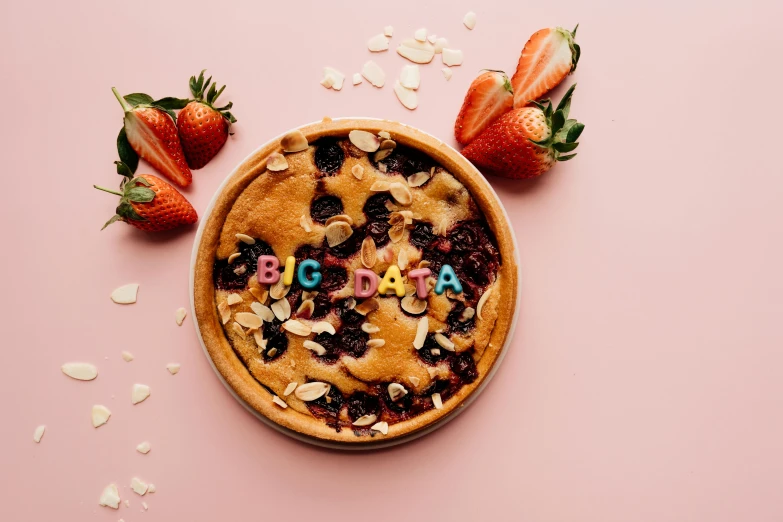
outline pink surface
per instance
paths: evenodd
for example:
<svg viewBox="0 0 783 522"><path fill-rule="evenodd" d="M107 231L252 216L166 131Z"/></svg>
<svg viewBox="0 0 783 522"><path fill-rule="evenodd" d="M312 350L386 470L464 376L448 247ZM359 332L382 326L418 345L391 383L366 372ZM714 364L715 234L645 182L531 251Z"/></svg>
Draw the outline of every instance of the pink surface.
<svg viewBox="0 0 783 522"><path fill-rule="evenodd" d="M587 2L410 1L378 3L326 1L217 3L200 2L4 2L0 20L3 188L2 218L3 328L0 518L9 521L335 520L500 520L605 522L648 521L780 521L783 517L780 495L783 472L783 333L781 329L783 188L778 147L781 35L779 2ZM520 325L503 366L479 400L447 427L412 444L367 455L326 451L295 442L259 423L225 391L199 348L191 318L177 328L173 310L188 305L188 268L194 230L151 237L119 224L98 232L117 203L90 185L117 183L112 167L121 112L109 89L186 96L187 77L204 67L228 87L222 99L234 101L239 122L229 143L185 194L202 212L221 180L250 150L288 128L331 114L400 119L450 141L452 121L468 83L481 67L513 69L527 36L543 26L577 24L582 52L572 113L586 124L578 157L536 182L491 181L511 214L521 248L523 274ZM363 43L389 23L395 26L394 44L423 25L465 51L465 63L448 83L441 76L439 60L423 68L419 110L408 112L396 101L390 85L379 91L366 84L333 92L318 86L321 66L332 65L351 75L370 57ZM92 360L101 371L94 383L73 382L59 372L62 362ZM97 506L101 489L114 481L132 505L117 512ZM109 302L110 290L129 281L142 284L137 305L122 307ZM134 475L158 486L145 514L128 484ZM90 424L90 407L98 402L113 410L109 424L95 431ZM374 56L392 82L405 61L391 52ZM130 405L131 385L149 383L153 395L141 405ZM470 33L460 23L470 9L478 12L478 27ZM42 422L48 428L41 444L32 443L33 429ZM146 457L134 450L145 439L153 445ZM183 364L176 377L164 369L169 361ZM119 358L124 349L137 356L130 364Z"/></svg>

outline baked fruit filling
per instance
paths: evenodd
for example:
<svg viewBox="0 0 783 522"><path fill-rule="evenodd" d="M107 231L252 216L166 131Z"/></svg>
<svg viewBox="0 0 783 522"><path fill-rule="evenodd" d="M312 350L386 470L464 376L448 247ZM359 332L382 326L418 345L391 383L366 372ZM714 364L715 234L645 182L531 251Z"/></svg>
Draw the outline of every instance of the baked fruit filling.
<svg viewBox="0 0 783 522"><path fill-rule="evenodd" d="M372 137L380 142L375 151L365 153L367 136L351 136L321 138L304 149L285 156L286 168L269 170L248 185L233 204L222 229L213 270L216 309L226 337L238 357L279 407L318 418L337 431L352 430L358 437L387 433L389 426L415 417L434 408L441 409L461 388L479 378L477 364L488 345L497 315L497 279L502 260L493 232L466 187L423 152L395 143L391 135ZM380 290L368 297L357 296L366 290L356 272L369 270L376 274ZM274 258L279 281L263 284L262 266ZM413 270L430 270L418 289ZM309 259L311 271L303 280L303 263Z"/></svg>

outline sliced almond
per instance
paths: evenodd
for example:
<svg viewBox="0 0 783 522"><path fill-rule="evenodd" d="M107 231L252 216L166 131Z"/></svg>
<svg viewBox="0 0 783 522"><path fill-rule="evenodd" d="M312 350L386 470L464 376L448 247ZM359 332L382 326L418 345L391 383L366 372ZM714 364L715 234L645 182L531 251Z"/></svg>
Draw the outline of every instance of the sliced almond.
<svg viewBox="0 0 783 522"><path fill-rule="evenodd" d="M437 36L434 34L430 34L429 36L428 34L427 41L432 44L433 44L436 42Z"/></svg>
<svg viewBox="0 0 783 522"><path fill-rule="evenodd" d="M99 427L107 423L111 415L111 413L109 409L102 405L94 405L91 411L91 415L92 423L95 428Z"/></svg>
<svg viewBox="0 0 783 522"><path fill-rule="evenodd" d="M231 311L227 302L228 301L221 301L217 307L221 317L221 321L224 326L230 319L231 315Z"/></svg>
<svg viewBox="0 0 783 522"><path fill-rule="evenodd" d="M439 410L443 408L443 405L440 393L433 393L431 397L434 407Z"/></svg>
<svg viewBox="0 0 783 522"><path fill-rule="evenodd" d="M407 182L410 187L419 187L426 183L430 178L430 174L426 172L419 172L412 175L407 178Z"/></svg>
<svg viewBox="0 0 783 522"><path fill-rule="evenodd" d="M316 298L320 292L316 291L311 291L303 290L301 297L302 300L312 300Z"/></svg>
<svg viewBox="0 0 783 522"><path fill-rule="evenodd" d="M377 261L377 250L375 242L371 236L367 236L363 241L361 247L361 253L360 253L362 265L368 268L373 268Z"/></svg>
<svg viewBox="0 0 783 522"><path fill-rule="evenodd" d="M412 202L413 197L411 192L407 185L400 182L392 182L389 189L391 194L395 201L401 205L405 206L409 206Z"/></svg>
<svg viewBox="0 0 783 522"><path fill-rule="evenodd" d="M429 261L425 260L421 260L418 265L418 268L426 268L430 266L431 264Z"/></svg>
<svg viewBox="0 0 783 522"><path fill-rule="evenodd" d="M320 356L326 354L326 349L320 344L310 340L304 340L303 346L308 349Z"/></svg>
<svg viewBox="0 0 783 522"><path fill-rule="evenodd" d="M390 397L392 401L396 401L404 396L408 393L404 386L398 383L390 383L387 389Z"/></svg>
<svg viewBox="0 0 783 522"><path fill-rule="evenodd" d="M130 352L124 351L121 353L123 360L127 361L125 362L130 362L134 360L134 356Z"/></svg>
<svg viewBox="0 0 783 522"><path fill-rule="evenodd" d="M415 90L419 88L420 84L420 70L417 64L406 65L402 68L399 79L402 86L406 88Z"/></svg>
<svg viewBox="0 0 783 522"><path fill-rule="evenodd" d="M151 449L151 444L147 441L145 441L137 445L136 450L141 453L143 454L147 454L149 453Z"/></svg>
<svg viewBox="0 0 783 522"><path fill-rule="evenodd" d="M274 319L274 314L270 308L262 304L257 302L253 302L250 306L256 316L257 315L262 320L266 322L272 322Z"/></svg>
<svg viewBox="0 0 783 522"><path fill-rule="evenodd" d="M181 367L181 365L177 363L171 363L166 365L167 370L168 370L171 375L175 375L180 371Z"/></svg>
<svg viewBox="0 0 783 522"><path fill-rule="evenodd" d="M133 385L132 390L132 404L137 404L142 402L147 399L150 395L150 386L143 384L137 384L139 383Z"/></svg>
<svg viewBox="0 0 783 522"><path fill-rule="evenodd" d="M453 75L453 73L451 69L447 67L442 69L441 70L441 71L444 77L447 81L451 79Z"/></svg>
<svg viewBox="0 0 783 522"><path fill-rule="evenodd" d="M288 406L288 404L275 394L272 399L272 402L277 405L283 409L286 409Z"/></svg>
<svg viewBox="0 0 783 522"><path fill-rule="evenodd" d="M241 233L236 233L238 234L235 234L236 239L246 244L251 245L255 244L255 239L245 234Z"/></svg>
<svg viewBox="0 0 783 522"><path fill-rule="evenodd" d="M148 489L148 485L136 477L133 477L131 481L131 489L136 493L141 496L145 495Z"/></svg>
<svg viewBox="0 0 783 522"><path fill-rule="evenodd" d="M299 152L307 149L309 145L307 140L303 133L299 130L295 130L285 134L281 140L281 146L284 152L291 153Z"/></svg>
<svg viewBox="0 0 783 522"><path fill-rule="evenodd" d="M434 356L438 356L442 353L441 352L439 348L432 348L430 351L430 353Z"/></svg>
<svg viewBox="0 0 783 522"><path fill-rule="evenodd" d="M434 337L435 341L443 348L449 351L455 352L455 347L454 343L441 333L436 333Z"/></svg>
<svg viewBox="0 0 783 522"><path fill-rule="evenodd" d="M442 52L442 61L444 65L450 66L458 66L462 64L463 60L463 52L460 50L456 50L444 48Z"/></svg>
<svg viewBox="0 0 783 522"><path fill-rule="evenodd" d="M355 86L361 84L363 81L361 74L362 73L354 73L352 79L353 85Z"/></svg>
<svg viewBox="0 0 783 522"><path fill-rule="evenodd" d="M405 296L401 301L401 308L405 311L411 314L415 315L419 315L427 310L427 300L420 300L415 294L413 295Z"/></svg>
<svg viewBox="0 0 783 522"><path fill-rule="evenodd" d="M308 233L312 232L312 228L313 224L311 219L307 216L303 214L300 218L299 224L306 233Z"/></svg>
<svg viewBox="0 0 783 522"><path fill-rule="evenodd" d="M304 319L308 319L312 316L315 307L313 299L307 299L302 301L296 312L296 317Z"/></svg>
<svg viewBox="0 0 783 522"><path fill-rule="evenodd" d="M263 338L263 332L260 330L255 330L253 333L254 340L258 348L259 353L260 353L266 350L268 341Z"/></svg>
<svg viewBox="0 0 783 522"><path fill-rule="evenodd" d="M403 223L392 226L388 233L390 238L393 243L397 243L401 241L404 237L405 233L405 228Z"/></svg>
<svg viewBox="0 0 783 522"><path fill-rule="evenodd" d="M476 13L475 13L471 11L467 13L466 13L463 19L463 24L470 30L474 29L474 28L476 24Z"/></svg>
<svg viewBox="0 0 783 522"><path fill-rule="evenodd" d="M37 427L36 427L33 438L34 442L39 443L44 435L46 426L45 425L41 425Z"/></svg>
<svg viewBox="0 0 783 522"><path fill-rule="evenodd" d="M294 392L298 385L298 383L294 382L290 382L287 386L283 394L283 396L287 397L288 396L292 393Z"/></svg>
<svg viewBox="0 0 783 522"><path fill-rule="evenodd" d="M349 297L345 302L346 309L350 310L354 309L356 305L356 301L353 297Z"/></svg>
<svg viewBox="0 0 783 522"><path fill-rule="evenodd" d="M84 381L90 381L96 378L98 374L97 367L89 363L75 362L70 363L66 363L62 365L61 369L64 374L74 379Z"/></svg>
<svg viewBox="0 0 783 522"><path fill-rule="evenodd" d="M389 25L384 27L384 35L391 38L393 35L393 30L394 32L393 26Z"/></svg>
<svg viewBox="0 0 783 522"><path fill-rule="evenodd" d="M417 327L417 331L413 343L414 348L418 350L422 348L425 342L429 329L429 324L428 317L424 315L419 321Z"/></svg>
<svg viewBox="0 0 783 522"><path fill-rule="evenodd" d="M373 159L376 163L382 161L392 154L393 150L394 149L390 149L386 148L388 149L383 149L379 150L374 154Z"/></svg>
<svg viewBox="0 0 783 522"><path fill-rule="evenodd" d="M475 312L474 308L470 307L466 307L461 314L459 318L460 323L461 322L466 322L473 318L475 314Z"/></svg>
<svg viewBox="0 0 783 522"><path fill-rule="evenodd" d="M345 75L338 70L334 68L326 66L323 70L324 79L327 80L327 79L331 80L331 88L337 91L341 90L343 86Z"/></svg>
<svg viewBox="0 0 783 522"><path fill-rule="evenodd" d="M243 300L241 296L235 293L231 293L233 294L229 294L226 301L228 305L232 305L237 304L242 302Z"/></svg>
<svg viewBox="0 0 783 522"><path fill-rule="evenodd" d="M262 318L258 315L254 313L243 312L235 313L235 319L237 323L246 328L253 329L257 329L261 327L262 323Z"/></svg>
<svg viewBox="0 0 783 522"><path fill-rule="evenodd" d="M334 85L334 78L330 76L326 76L322 78L322 79L319 83L326 88L329 89Z"/></svg>
<svg viewBox="0 0 783 522"><path fill-rule="evenodd" d="M150 483L148 489L148 493L154 493L156 492L156 488L155 484Z"/></svg>
<svg viewBox="0 0 783 522"><path fill-rule="evenodd" d="M483 308L490 295L492 288L490 287L483 293L478 302L476 309L476 315L478 319L482 319L482 314Z"/></svg>
<svg viewBox="0 0 783 522"><path fill-rule="evenodd" d="M380 131L378 134L379 137L386 140L390 140L392 139L390 133L386 131Z"/></svg>
<svg viewBox="0 0 783 522"><path fill-rule="evenodd" d="M364 173L364 168L361 164L357 164L352 167L351 172L354 177L359 180L363 179Z"/></svg>
<svg viewBox="0 0 783 522"><path fill-rule="evenodd" d="M380 139L371 133L363 130L352 130L349 134L349 139L351 143L364 152L371 153L377 151L380 146Z"/></svg>
<svg viewBox="0 0 783 522"><path fill-rule="evenodd" d="M291 313L290 305L286 299L281 299L272 303L271 307L270 307L275 316L281 321L287 320L290 317Z"/></svg>
<svg viewBox="0 0 783 522"><path fill-rule="evenodd" d="M270 358L275 356L277 353L277 348L273 347L266 353L266 356Z"/></svg>
<svg viewBox="0 0 783 522"><path fill-rule="evenodd" d="M385 73L381 67L376 63L371 60L364 64L361 73L364 78L374 86L380 88L384 86L385 82Z"/></svg>
<svg viewBox="0 0 783 522"><path fill-rule="evenodd" d="M436 54L440 54L445 46L449 44L446 38L440 37L442 38L437 38L434 44L434 53Z"/></svg>
<svg viewBox="0 0 783 522"><path fill-rule="evenodd" d="M427 371L430 377L431 378L435 378L439 373L439 372L438 368L428 367L427 366Z"/></svg>
<svg viewBox="0 0 783 522"><path fill-rule="evenodd" d="M111 293L110 297L112 301L118 304L131 304L136 302L139 284L131 283L133 284L127 284L117 288Z"/></svg>
<svg viewBox="0 0 783 522"><path fill-rule="evenodd" d="M238 275L242 275L242 274L246 273L247 269L245 265L243 265L234 269L233 272Z"/></svg>
<svg viewBox="0 0 783 522"><path fill-rule="evenodd" d="M351 424L361 427L371 425L375 423L377 419L377 414L370 414L368 415L364 415L360 417L355 421Z"/></svg>
<svg viewBox="0 0 783 522"><path fill-rule="evenodd" d="M368 322L364 322L361 326L362 331L369 334L377 333L381 330L378 326Z"/></svg>
<svg viewBox="0 0 783 522"><path fill-rule="evenodd" d="M414 33L414 39L417 41L421 42L425 42L427 39L427 32L426 28L418 28Z"/></svg>
<svg viewBox="0 0 783 522"><path fill-rule="evenodd" d="M259 303L265 304L269 294L268 290L260 289L262 288L251 287L250 292Z"/></svg>
<svg viewBox="0 0 783 522"><path fill-rule="evenodd" d="M397 145L395 141L390 139L383 139L381 142L379 149L381 150L385 150L389 149L392 150L397 147L395 146Z"/></svg>
<svg viewBox="0 0 783 522"><path fill-rule="evenodd" d="M326 220L325 225L327 226L334 222L341 221L352 225L354 222L352 218L346 214L341 214L330 217Z"/></svg>
<svg viewBox="0 0 783 522"><path fill-rule="evenodd" d="M281 154L277 152L272 152L267 159L267 170L274 172L285 171L288 167L288 163L286 158Z"/></svg>
<svg viewBox="0 0 783 522"><path fill-rule="evenodd" d="M412 385L417 386L420 384L420 380L418 377L414 376L409 376L409 379Z"/></svg>
<svg viewBox="0 0 783 522"><path fill-rule="evenodd" d="M371 339L366 344L368 348L377 348L381 347L385 345L385 340L383 339Z"/></svg>
<svg viewBox="0 0 783 522"><path fill-rule="evenodd" d="M311 332L311 328L303 323L297 320L288 320L281 326L286 330L293 334L301 336L308 336Z"/></svg>
<svg viewBox="0 0 783 522"><path fill-rule="evenodd" d="M435 47L427 41L421 42L415 39L405 39L397 48L397 53L401 56L415 63L424 64L431 62L435 53Z"/></svg>
<svg viewBox="0 0 783 522"><path fill-rule="evenodd" d="M368 49L372 52L378 52L385 51L389 49L389 40L384 34L380 33L369 39L367 43Z"/></svg>
<svg viewBox="0 0 783 522"><path fill-rule="evenodd" d="M394 91L398 99L407 109L412 110L416 109L418 105L418 97L415 91L411 89L406 88L397 80L394 86Z"/></svg>
<svg viewBox="0 0 783 522"><path fill-rule="evenodd" d="M371 426L371 430L379 432L383 434L383 435L387 435L388 433L388 423L384 421L381 421Z"/></svg>
<svg viewBox="0 0 783 522"><path fill-rule="evenodd" d="M99 500L99 505L102 506L109 507L115 510L119 508L120 498L118 489L116 484L110 484L104 488Z"/></svg>
<svg viewBox="0 0 783 522"><path fill-rule="evenodd" d="M336 330L332 324L326 321L319 321L312 325L311 329L312 333L318 334L326 332L332 335L336 335Z"/></svg>
<svg viewBox="0 0 783 522"><path fill-rule="evenodd" d="M297 387L295 391L295 396L301 400L309 402L310 401L316 400L324 395L329 391L330 387L328 384L321 382L308 382Z"/></svg>
<svg viewBox="0 0 783 522"><path fill-rule="evenodd" d="M235 260L241 256L241 253L237 252L235 252L230 255L227 260L228 264L232 264Z"/></svg>
<svg viewBox="0 0 783 522"><path fill-rule="evenodd" d="M290 290L290 286L285 285L282 275L277 282L269 288L269 294L271 298L277 300L281 299L287 295Z"/></svg>
<svg viewBox="0 0 783 522"><path fill-rule="evenodd" d="M186 309L181 307L175 311L175 320L177 325L180 326L182 325L187 314L187 313Z"/></svg>
<svg viewBox="0 0 783 522"><path fill-rule="evenodd" d="M325 232L326 239L329 246L332 247L336 246L342 243L346 240L353 234L353 230L349 224L342 221L338 221L332 223L326 227Z"/></svg>
<svg viewBox="0 0 783 522"><path fill-rule="evenodd" d="M406 270L408 266L409 256L407 249L403 249L399 252L397 265L401 271Z"/></svg>
<svg viewBox="0 0 783 522"><path fill-rule="evenodd" d="M380 304L379 299L372 297L365 300L355 306L354 310L360 314L365 316L379 308Z"/></svg>
<svg viewBox="0 0 783 522"><path fill-rule="evenodd" d="M386 164L384 163L379 163L378 166L378 170L381 172L386 173L388 169Z"/></svg>

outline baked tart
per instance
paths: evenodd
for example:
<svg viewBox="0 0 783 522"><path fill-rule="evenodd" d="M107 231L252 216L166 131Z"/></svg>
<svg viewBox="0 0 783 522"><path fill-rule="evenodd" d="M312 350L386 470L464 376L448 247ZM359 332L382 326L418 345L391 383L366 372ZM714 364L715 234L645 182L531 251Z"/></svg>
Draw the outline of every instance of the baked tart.
<svg viewBox="0 0 783 522"><path fill-rule="evenodd" d="M194 249L193 302L197 326L207 352L219 374L245 404L278 425L313 442L371 446L411 437L448 418L476 392L496 365L509 336L517 304L518 271L513 236L504 213L489 185L466 159L434 137L395 122L356 119L326 120L291 132L250 155L223 184L203 224Z"/></svg>

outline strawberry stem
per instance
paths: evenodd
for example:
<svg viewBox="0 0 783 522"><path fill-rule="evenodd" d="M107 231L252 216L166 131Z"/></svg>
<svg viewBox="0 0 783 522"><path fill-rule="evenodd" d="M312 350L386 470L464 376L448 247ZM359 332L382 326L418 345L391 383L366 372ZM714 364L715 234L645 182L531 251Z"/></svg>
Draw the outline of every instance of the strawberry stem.
<svg viewBox="0 0 783 522"><path fill-rule="evenodd" d="M93 185L94 188L105 192L113 194L119 196L123 196L123 194L119 192L103 187L95 185Z"/></svg>
<svg viewBox="0 0 783 522"><path fill-rule="evenodd" d="M115 87L112 87L112 91L117 99L120 103L125 113L126 112L127 113L132 111L132 107L131 106L119 93Z"/></svg>

